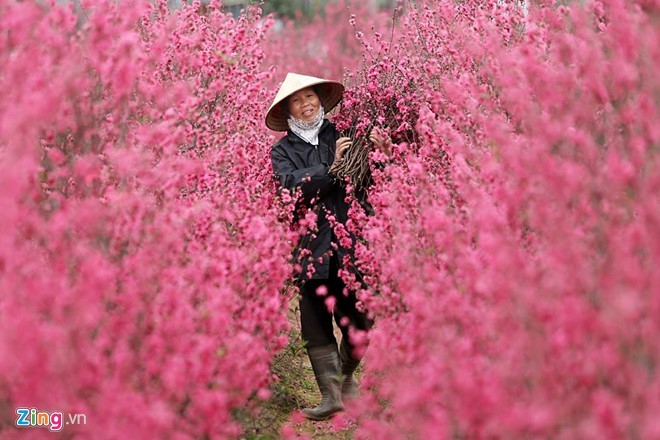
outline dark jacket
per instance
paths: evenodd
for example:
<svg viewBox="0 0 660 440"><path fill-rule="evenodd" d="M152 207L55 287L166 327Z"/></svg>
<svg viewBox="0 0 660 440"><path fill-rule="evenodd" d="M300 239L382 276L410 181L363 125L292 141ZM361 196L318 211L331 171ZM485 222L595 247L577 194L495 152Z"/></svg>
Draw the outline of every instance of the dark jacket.
<svg viewBox="0 0 660 440"><path fill-rule="evenodd" d="M346 222L350 205L346 201L346 190L328 171L335 158L336 141L340 136L334 125L325 119L319 133L319 145L316 147L308 143L289 130L272 148L271 157L275 175L281 188L286 188L290 190L299 189L301 193L298 209L313 209L317 214L317 230L304 236L300 242L295 256L297 257L302 249L309 249L312 255L302 259L302 272L298 276L299 281L306 280L307 264L312 263L315 270L312 279L327 279L329 275L329 266L332 247L331 243L337 243L336 237L327 216L332 214L341 224ZM348 253L352 257L352 253L338 245L337 254L341 267L344 256Z"/></svg>

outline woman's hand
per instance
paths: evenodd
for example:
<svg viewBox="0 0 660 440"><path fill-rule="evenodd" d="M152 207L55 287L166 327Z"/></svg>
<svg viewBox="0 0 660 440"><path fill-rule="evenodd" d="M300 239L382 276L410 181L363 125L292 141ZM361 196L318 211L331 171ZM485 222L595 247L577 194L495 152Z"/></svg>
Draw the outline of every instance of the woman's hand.
<svg viewBox="0 0 660 440"><path fill-rule="evenodd" d="M333 165L338 164L342 159L346 151L352 144L351 138L345 137L340 137L336 142L335 158Z"/></svg>
<svg viewBox="0 0 660 440"><path fill-rule="evenodd" d="M389 158L391 157L392 153L392 142L389 136L385 132L384 130L378 127L374 127L370 133L369 140L383 153Z"/></svg>
<svg viewBox="0 0 660 440"><path fill-rule="evenodd" d="M336 176L336 172L346 151L352 144L351 138L346 137L340 137L336 142L335 156L333 164L330 167L328 171L331 175Z"/></svg>

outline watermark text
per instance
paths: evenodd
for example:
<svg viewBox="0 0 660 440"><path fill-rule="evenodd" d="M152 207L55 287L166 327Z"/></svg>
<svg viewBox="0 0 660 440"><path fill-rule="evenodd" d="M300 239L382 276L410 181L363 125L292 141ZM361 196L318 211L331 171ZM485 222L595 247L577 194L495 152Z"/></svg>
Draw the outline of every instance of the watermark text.
<svg viewBox="0 0 660 440"><path fill-rule="evenodd" d="M60 411L41 411L35 408L16 408L17 417L16 422L16 427L41 427L46 428L53 432L61 431L65 425L83 424L87 423L86 415L69 413L65 419L64 413Z"/></svg>

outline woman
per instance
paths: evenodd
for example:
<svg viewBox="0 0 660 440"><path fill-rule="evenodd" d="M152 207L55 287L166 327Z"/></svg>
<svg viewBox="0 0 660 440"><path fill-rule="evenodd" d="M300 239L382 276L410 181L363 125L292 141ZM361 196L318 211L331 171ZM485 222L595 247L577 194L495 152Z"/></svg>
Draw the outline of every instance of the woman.
<svg viewBox="0 0 660 440"><path fill-rule="evenodd" d="M346 191L331 172L332 165L341 160L351 142L349 138L341 137L333 124L324 118L325 112L333 109L342 98L343 86L338 82L292 73L288 73L266 115L266 124L271 130L288 132L272 146L271 156L274 172L281 188L300 193L299 206L317 212L316 229L302 239L298 249L302 269L297 279L301 288L300 306L302 335L322 397L321 403L317 407L303 409L303 415L314 420L323 420L344 409L343 400L357 396L358 389L353 375L361 360L348 336L348 329L352 327L364 331L368 331L372 324L366 313L357 309L355 292L344 293L344 283L338 275L338 269L356 270L352 267L344 267L344 263L352 258L350 251L339 244L328 217L333 216L339 223L345 223L348 218L349 205L346 201ZM333 332L332 315L341 329L342 338L339 350ZM332 313L328 311L325 297L334 297L335 306ZM375 133L370 139L382 143Z"/></svg>

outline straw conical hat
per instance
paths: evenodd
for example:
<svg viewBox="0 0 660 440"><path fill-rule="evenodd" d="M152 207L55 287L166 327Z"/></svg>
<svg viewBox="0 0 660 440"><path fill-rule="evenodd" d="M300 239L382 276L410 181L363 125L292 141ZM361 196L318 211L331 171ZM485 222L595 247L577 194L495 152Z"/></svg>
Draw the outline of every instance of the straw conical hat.
<svg viewBox="0 0 660 440"><path fill-rule="evenodd" d="M288 73L268 110L265 121L267 126L274 131L287 131L288 127L287 120L288 115L286 111L280 104L289 96L298 91L312 86L316 86L317 93L325 111L328 112L338 104L342 97L344 89L343 85L339 82L320 78L292 73Z"/></svg>

